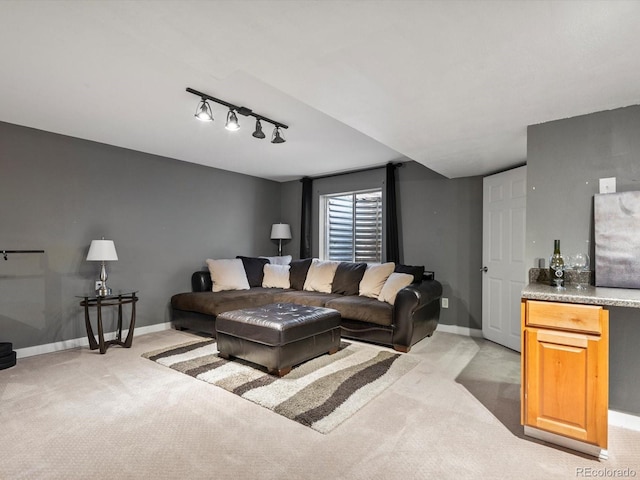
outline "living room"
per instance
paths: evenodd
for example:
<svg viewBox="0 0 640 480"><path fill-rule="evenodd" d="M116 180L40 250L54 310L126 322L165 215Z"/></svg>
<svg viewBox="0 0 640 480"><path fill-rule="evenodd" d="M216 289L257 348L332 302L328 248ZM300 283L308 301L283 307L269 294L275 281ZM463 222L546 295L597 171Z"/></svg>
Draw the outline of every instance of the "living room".
<svg viewBox="0 0 640 480"><path fill-rule="evenodd" d="M618 191L638 190L640 142L640 97L635 86L626 88L627 97L610 99L607 89L622 91L620 85L601 83L596 95L577 98L565 116L541 117L520 126L526 142L524 155L508 159L506 167L471 175L448 177L385 145L377 151L390 155L355 164L323 164L316 152L308 154L315 172L303 165L279 179L242 173L235 157L216 167L196 163L175 155L134 148L124 133L120 143L84 132L77 124L73 131L44 127L80 115L79 125L90 122L91 114L80 110L91 96L137 98L136 111L163 100L146 97L143 87L131 82L132 93L104 90L108 85L67 77L71 86L84 91L59 119L57 110L39 107L41 98L62 98L64 72L50 72L54 81L47 85L46 69L56 70L55 59L34 55L33 62L42 62L39 91L20 90L20 68L9 68L0 106L0 131L0 199L3 229L0 236L1 249L44 250L42 254L10 254L0 270L0 341L11 341L20 354L17 367L0 372L3 424L14 416L45 415L46 396L36 402L34 388L20 368L27 364L31 381L57 365L60 376L73 363L71 372L108 399L116 386L107 380L113 374L120 381L132 375L116 406L95 424L116 431L126 402L136 403L140 422L125 443L117 445L117 433L101 446L117 447L118 452L87 459L79 424L90 430L95 417L104 414L73 398L52 405L51 417L69 421L66 425L81 441L68 444L69 457L62 455L54 437L24 436L24 453L15 453L0 474L12 478L89 478L88 465L118 469L121 478L177 478L181 473L179 461L173 471L169 461L173 434L194 450L180 450L179 459L196 466L186 478L211 478L215 472L238 473L235 478L319 477L324 468L337 478L389 478L394 467L398 478L506 478L575 477L577 468L627 467L638 471L640 462L633 448L638 432L614 428L610 463L597 463L564 451L521 439L493 407L483 410L481 402L475 404L471 382L443 383L472 368L478 352L477 337L482 328L482 231L483 177L506 168L527 164L527 262L549 256L553 237L572 244L593 236L592 200L600 178L616 177ZM170 296L191 289L190 277L209 258L233 258L237 255L276 255L277 245L268 237L272 223L290 223L293 238L283 246L284 253L299 257L302 177L384 166L389 161L404 163L397 171L401 255L405 263L426 266L442 284L450 308L441 309L438 332L412 349L424 362L364 417L353 416L354 428L343 423L331 455L331 434L319 438L252 404L215 390L205 383L166 374L150 383L147 370L127 372L127 366L146 361L140 354L176 342L148 336L180 333L170 331ZM119 260L108 264L110 286L139 289L134 350L113 348L103 357L77 343L87 335L78 296L89 289L99 274L95 263L85 261L91 241L103 237L115 240ZM616 308L612 312L610 348L610 408L640 417L636 315L632 309ZM216 135L204 155L214 156L218 148L249 148L250 134L227 141L220 117L206 131L192 116L198 99L183 91L187 85L207 89L207 75L197 71L199 77L172 93L182 105L173 122L193 126L194 136ZM315 180L313 238L318 236L317 200L320 194L377 188L384 184L384 168ZM190 418L173 429L156 423L161 419L146 408L145 396L163 396L174 409L185 409ZM606 2L594 2L592 16L606 12L621 25L606 27L632 37L627 20L638 10L638 2L621 2L615 9ZM278 161L273 149L295 145L299 120L285 117L287 144L275 146L266 141L257 155L267 163ZM484 423L497 435L489 449L511 449L498 457L508 468L480 464L478 459L489 450L479 434ZM622 52L610 62L627 62L625 85L638 84L637 52ZM460 437L442 437L445 424L436 417L452 414L443 405L457 402L462 412L450 421ZM197 446L188 441L190 429L197 429L196 414L223 417L204 420ZM163 145L170 142L152 121L143 127L147 136ZM44 116L39 121L15 114L15 97L31 99L19 109ZM227 92L213 88L210 94L250 103L229 84ZM4 50L21 43L15 30L3 29ZM80 16L72 1L54 7L39 2L47 14L58 8ZM19 5L6 1L0 8L5 19L13 19ZM22 411L5 410L5 401L16 407L21 390L29 400ZM430 382L453 396L429 400ZM144 472L134 470L136 456L125 452L131 447L140 450ZM274 454L258 445L273 438L282 439ZM354 458L341 453L359 441L371 450L354 449ZM519 464L514 452L543 459ZM607 72L590 71L583 82L607 76ZM488 350L518 363L518 354ZM398 448L394 460L384 455L394 441ZM75 420L64 402L81 407ZM159 432L166 436L155 446L146 445ZM250 105L260 110L260 95L253 94ZM102 74L109 70L110 57L94 58L106 64ZM92 54L88 52L77 61L88 65ZM473 463L454 467L467 454ZM104 9L117 20L123 11ZM81 384L68 384L92 398ZM12 421L12 433L27 423ZM269 116L280 118L276 101ZM403 401L407 407L392 411L396 401ZM313 256L319 256L318 241L313 242ZM39 46L24 42L27 53ZM466 439L461 426L472 425ZM207 462L194 459L198 454L209 456ZM18 476L15 468L32 465ZM291 3L264 2L283 8ZM432 452L443 457L424 461ZM314 459L314 448L326 455ZM551 95L549 84L539 88ZM171 142L186 141L179 134ZM123 129L110 120L114 131ZM210 442L212 452L200 444Z"/></svg>

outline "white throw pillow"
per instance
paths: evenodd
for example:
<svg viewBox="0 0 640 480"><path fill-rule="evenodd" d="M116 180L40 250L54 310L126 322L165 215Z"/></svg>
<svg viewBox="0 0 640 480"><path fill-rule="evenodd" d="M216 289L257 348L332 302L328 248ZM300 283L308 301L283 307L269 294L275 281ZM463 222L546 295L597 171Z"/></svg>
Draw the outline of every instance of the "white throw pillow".
<svg viewBox="0 0 640 480"><path fill-rule="evenodd" d="M290 282L289 275L290 265L279 265L265 264L264 269L264 275L262 285L262 287L269 288L282 288L286 289L290 288Z"/></svg>
<svg viewBox="0 0 640 480"><path fill-rule="evenodd" d="M402 273L397 273L393 272L387 279L378 297L378 300L394 305L397 294L403 288L411 284L414 279L413 275Z"/></svg>
<svg viewBox="0 0 640 480"><path fill-rule="evenodd" d="M369 264L359 285L359 295L377 299L388 277L393 273L395 266L394 261L381 264Z"/></svg>
<svg viewBox="0 0 640 480"><path fill-rule="evenodd" d="M340 262L336 261L322 261L318 259L313 259L308 271L304 285L302 290L310 291L314 291L326 293L331 293L334 276Z"/></svg>
<svg viewBox="0 0 640 480"><path fill-rule="evenodd" d="M290 255L285 255L283 256L272 256L274 257L261 256L258 258L268 259L271 264L276 265L288 265L290 264L292 260L292 256Z"/></svg>
<svg viewBox="0 0 640 480"><path fill-rule="evenodd" d="M217 260L207 259L206 262L210 272L211 278L213 284L212 291L216 292L228 290L248 290L250 288L244 267L241 259L221 259Z"/></svg>

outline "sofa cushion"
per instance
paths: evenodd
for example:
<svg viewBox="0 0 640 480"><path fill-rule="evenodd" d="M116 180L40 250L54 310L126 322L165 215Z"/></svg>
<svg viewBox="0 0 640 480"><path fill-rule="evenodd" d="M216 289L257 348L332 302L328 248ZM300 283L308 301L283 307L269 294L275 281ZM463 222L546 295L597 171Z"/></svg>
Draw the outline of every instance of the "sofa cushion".
<svg viewBox="0 0 640 480"><path fill-rule="evenodd" d="M250 288L244 268L242 260L238 259L221 259L217 260L207 259L206 262L209 269L212 281L212 291L217 292L229 290L247 290Z"/></svg>
<svg viewBox="0 0 640 480"><path fill-rule="evenodd" d="M248 282L250 287L258 287L262 286L263 277L264 273L263 271L265 264L269 264L269 260L264 258L238 256L235 258L241 259L244 267Z"/></svg>
<svg viewBox="0 0 640 480"><path fill-rule="evenodd" d="M314 258L308 271L303 290L327 293L331 293L332 289L332 284L339 262L335 261L325 261Z"/></svg>
<svg viewBox="0 0 640 480"><path fill-rule="evenodd" d="M395 265L393 262L388 262L381 264L368 264L365 272L359 287L359 295L362 296L369 297L377 299L383 286L387 279L393 272Z"/></svg>
<svg viewBox="0 0 640 480"><path fill-rule="evenodd" d="M328 293L301 291L293 291L280 291L274 295L274 301L280 303L292 303L302 305L320 307L324 307L328 301L341 297L341 295Z"/></svg>
<svg viewBox="0 0 640 480"><path fill-rule="evenodd" d="M290 281L289 277L290 265L276 265L266 264L264 267L264 276L262 286L266 288L282 288L286 289L290 288Z"/></svg>
<svg viewBox="0 0 640 480"><path fill-rule="evenodd" d="M303 290L304 285L309 268L312 262L311 258L306 259L295 260L290 263L290 280L291 288L298 290Z"/></svg>
<svg viewBox="0 0 640 480"><path fill-rule="evenodd" d="M365 272L367 265L366 263L341 262L337 267L332 285L332 293L347 295L358 295L359 291L359 285Z"/></svg>
<svg viewBox="0 0 640 480"><path fill-rule="evenodd" d="M403 288L413 283L414 279L412 275L404 273L397 273L393 272L387 279L382 289L378 298L379 301L387 302L394 305L397 294Z"/></svg>
<svg viewBox="0 0 640 480"><path fill-rule="evenodd" d="M217 315L220 313L233 310L266 305L274 302L274 295L280 292L280 289L267 289L260 287L255 287L250 290L233 290L217 292L193 292L177 294L171 298L171 306L176 309L200 313L208 315Z"/></svg>
<svg viewBox="0 0 640 480"><path fill-rule="evenodd" d="M339 311L343 318L356 320L384 326L388 326L392 325L394 308L390 303L378 301L377 299L360 296L343 296L330 300L326 302L325 306Z"/></svg>
<svg viewBox="0 0 640 480"><path fill-rule="evenodd" d="M424 266L420 266L404 265L399 264L395 266L394 273L403 273L412 275L414 278L413 282L421 282L424 274L425 269Z"/></svg>

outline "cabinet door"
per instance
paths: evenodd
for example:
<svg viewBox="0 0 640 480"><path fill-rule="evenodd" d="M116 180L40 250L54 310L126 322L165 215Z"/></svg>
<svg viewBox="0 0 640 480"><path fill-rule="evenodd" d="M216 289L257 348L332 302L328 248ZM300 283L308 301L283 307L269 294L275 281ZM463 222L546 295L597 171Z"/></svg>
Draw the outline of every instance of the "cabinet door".
<svg viewBox="0 0 640 480"><path fill-rule="evenodd" d="M608 382L608 312L603 310L603 333L598 335L534 328L525 328L525 345L526 356L524 374L525 403L524 408L525 424L554 433L607 448Z"/></svg>

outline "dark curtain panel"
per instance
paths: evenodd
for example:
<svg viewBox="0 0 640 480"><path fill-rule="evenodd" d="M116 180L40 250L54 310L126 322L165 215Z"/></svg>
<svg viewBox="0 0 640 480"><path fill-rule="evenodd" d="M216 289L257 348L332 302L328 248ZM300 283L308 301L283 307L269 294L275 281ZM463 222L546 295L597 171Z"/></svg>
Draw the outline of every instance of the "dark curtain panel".
<svg viewBox="0 0 640 480"><path fill-rule="evenodd" d="M386 261L391 262L400 263L399 239L398 228L395 171L397 165L389 162L386 167L386 194L385 199L386 221Z"/></svg>
<svg viewBox="0 0 640 480"><path fill-rule="evenodd" d="M311 258L311 238L312 216L312 202L313 198L312 193L312 184L313 180L309 177L305 177L301 179L302 185L302 198L301 221L300 259Z"/></svg>

